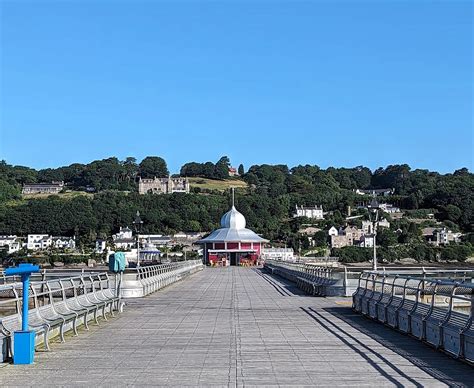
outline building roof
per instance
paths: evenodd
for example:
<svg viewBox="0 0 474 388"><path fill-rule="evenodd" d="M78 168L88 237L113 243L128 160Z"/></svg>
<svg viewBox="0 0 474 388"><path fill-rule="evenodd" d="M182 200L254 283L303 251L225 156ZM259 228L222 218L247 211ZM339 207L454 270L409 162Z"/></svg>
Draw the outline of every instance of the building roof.
<svg viewBox="0 0 474 388"><path fill-rule="evenodd" d="M296 209L305 210L323 210L323 209L322 205L306 206L303 205L301 206L296 205Z"/></svg>
<svg viewBox="0 0 474 388"><path fill-rule="evenodd" d="M115 238L114 243L135 243L135 239L133 238L118 238L120 239L116 239Z"/></svg>
<svg viewBox="0 0 474 388"><path fill-rule="evenodd" d="M202 244L216 242L267 242L267 240L257 235L256 233L249 229L245 228L246 224L246 219L233 205L230 210L221 217L221 228L215 230L207 237L197 241L197 243Z"/></svg>

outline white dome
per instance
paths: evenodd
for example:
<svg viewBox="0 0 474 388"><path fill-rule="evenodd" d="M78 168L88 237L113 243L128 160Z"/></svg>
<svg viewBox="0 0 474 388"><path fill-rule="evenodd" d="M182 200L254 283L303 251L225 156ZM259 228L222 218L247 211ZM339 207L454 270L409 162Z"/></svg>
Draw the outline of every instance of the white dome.
<svg viewBox="0 0 474 388"><path fill-rule="evenodd" d="M244 229L246 226L246 220L244 216L239 212L237 210L233 205L231 209L221 217L221 228Z"/></svg>

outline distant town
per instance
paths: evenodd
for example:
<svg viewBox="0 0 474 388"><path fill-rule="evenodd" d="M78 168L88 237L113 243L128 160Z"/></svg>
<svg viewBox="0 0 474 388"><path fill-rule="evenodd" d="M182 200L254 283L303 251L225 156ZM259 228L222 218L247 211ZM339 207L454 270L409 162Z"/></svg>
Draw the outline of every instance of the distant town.
<svg viewBox="0 0 474 388"><path fill-rule="evenodd" d="M63 262L85 265L105 261L108 255L116 251L125 251L130 262L141 260L155 262L184 259L206 255L206 248L198 242L219 227L219 220L229 207L231 189L235 188L236 206L260 237L266 239L258 257L294 261L310 257L338 257L342 262L354 263L370 261L376 246L383 262L425 262L470 260L473 255L472 212L473 175L466 169L443 175L423 170L411 170L407 165L391 166L373 172L364 167L321 170L318 166L298 166L291 169L283 165L251 166L246 172L243 165L234 168L226 156L215 163L186 163L178 174L170 174L164 160L158 157L147 157L139 165L133 157L123 161L113 158L93 162L87 165L73 165L56 169L37 170L9 165L3 161L0 167L4 204L0 211L0 251L4 260L26 257L36 260L47 260L58 265ZM134 224L138 209L141 217L139 228Z"/></svg>

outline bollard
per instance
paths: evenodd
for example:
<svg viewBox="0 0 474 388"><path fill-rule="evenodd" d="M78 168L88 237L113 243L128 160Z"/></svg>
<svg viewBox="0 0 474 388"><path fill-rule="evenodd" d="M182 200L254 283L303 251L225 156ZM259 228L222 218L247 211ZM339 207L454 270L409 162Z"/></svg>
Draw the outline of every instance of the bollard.
<svg viewBox="0 0 474 388"><path fill-rule="evenodd" d="M4 271L6 275L21 275L23 293L22 296L22 331L14 331L14 354L13 358L14 364L32 364L34 360L35 336L35 331L28 331L28 296L30 275L35 272L39 272L39 267L31 264L20 264L18 267L8 268Z"/></svg>

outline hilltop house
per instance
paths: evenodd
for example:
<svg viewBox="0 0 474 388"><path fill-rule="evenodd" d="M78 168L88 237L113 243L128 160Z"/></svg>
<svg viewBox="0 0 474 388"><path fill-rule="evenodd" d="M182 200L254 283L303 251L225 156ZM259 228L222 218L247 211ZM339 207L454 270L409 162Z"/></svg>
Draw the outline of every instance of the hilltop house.
<svg viewBox="0 0 474 388"><path fill-rule="evenodd" d="M395 190L394 188L383 188L381 189L357 189L356 188L355 193L361 195L381 196L388 196L394 194Z"/></svg>
<svg viewBox="0 0 474 388"><path fill-rule="evenodd" d="M321 220L324 219L323 210L322 206L316 206L310 207L300 206L296 205L296 210L294 214L293 215L294 218L299 217L305 217L313 219Z"/></svg>
<svg viewBox="0 0 474 388"><path fill-rule="evenodd" d="M228 169L228 173L230 177L232 177L239 176L238 171L235 167L229 167Z"/></svg>
<svg viewBox="0 0 474 388"><path fill-rule="evenodd" d="M140 177L138 184L138 190L139 194L145 194L149 193L156 194L170 194L179 192L184 193L189 193L190 189L189 181L187 178L177 177L160 178L154 177L153 179L143 178Z"/></svg>
<svg viewBox="0 0 474 388"><path fill-rule="evenodd" d="M35 194L57 194L63 190L64 186L64 181L54 181L51 183L40 183L28 184L24 184L22 190L22 194L28 195Z"/></svg>

